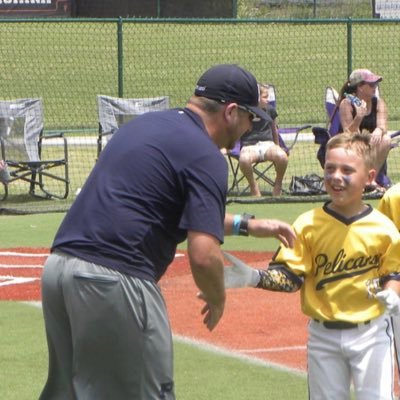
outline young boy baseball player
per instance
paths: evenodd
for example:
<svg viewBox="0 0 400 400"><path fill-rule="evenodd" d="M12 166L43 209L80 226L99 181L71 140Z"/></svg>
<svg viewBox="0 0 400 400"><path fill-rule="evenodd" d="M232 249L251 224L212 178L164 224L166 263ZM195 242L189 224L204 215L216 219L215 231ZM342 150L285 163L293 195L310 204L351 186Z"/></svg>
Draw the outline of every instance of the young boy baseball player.
<svg viewBox="0 0 400 400"><path fill-rule="evenodd" d="M310 400L350 400L350 385L353 381L356 398L362 400L393 399L394 374L393 337L389 314L400 313L399 293L400 289L400 234L391 220L362 201L364 187L374 181L376 172L373 168L369 139L366 135L345 133L334 137L328 142L324 172L325 187L331 199L321 207L311 210L299 216L293 226L297 236L294 248L279 248L267 270L253 269L229 254L225 255L234 265L225 269L225 287L256 287L269 290L293 292L300 289L302 310L310 318L308 344L308 372Z"/></svg>

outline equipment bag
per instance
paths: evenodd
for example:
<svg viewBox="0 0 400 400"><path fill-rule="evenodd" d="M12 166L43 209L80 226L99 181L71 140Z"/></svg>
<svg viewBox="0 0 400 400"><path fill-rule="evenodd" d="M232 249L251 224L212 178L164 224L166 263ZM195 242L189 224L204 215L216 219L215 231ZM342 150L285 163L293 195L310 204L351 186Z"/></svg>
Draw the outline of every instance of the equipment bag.
<svg viewBox="0 0 400 400"><path fill-rule="evenodd" d="M303 176L292 176L292 177L289 189L292 195L310 195L327 194L324 186L323 177L321 177L316 174L310 174Z"/></svg>

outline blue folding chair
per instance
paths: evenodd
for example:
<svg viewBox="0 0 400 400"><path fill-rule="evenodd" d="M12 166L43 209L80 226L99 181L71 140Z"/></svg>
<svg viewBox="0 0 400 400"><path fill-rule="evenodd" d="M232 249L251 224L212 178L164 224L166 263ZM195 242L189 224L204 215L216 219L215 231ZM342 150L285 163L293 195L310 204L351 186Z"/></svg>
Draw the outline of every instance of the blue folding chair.
<svg viewBox="0 0 400 400"><path fill-rule="evenodd" d="M232 178L232 182L228 190L228 196L233 195L241 196L247 193L250 188L246 180L244 187L240 185L245 178L241 173L239 163L239 159L241 147L240 139L236 143L234 148L227 153ZM311 128L311 125L305 125L297 127L278 128L279 142L280 147L289 155L297 142L300 132L308 128ZM261 161L263 162L258 162L253 165L253 172L257 180L262 180L273 188L275 184L275 180L267 174L275 164L270 161ZM275 85L268 84L269 88L268 99L269 104L276 109L277 105ZM283 136L291 134L293 137L289 146L284 141ZM284 188L281 192L288 193Z"/></svg>

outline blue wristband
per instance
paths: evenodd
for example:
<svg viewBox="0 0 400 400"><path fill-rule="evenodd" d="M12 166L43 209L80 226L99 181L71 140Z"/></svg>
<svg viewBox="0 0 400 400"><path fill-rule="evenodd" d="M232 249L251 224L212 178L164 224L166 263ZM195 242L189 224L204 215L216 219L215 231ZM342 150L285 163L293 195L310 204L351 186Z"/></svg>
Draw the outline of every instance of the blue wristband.
<svg viewBox="0 0 400 400"><path fill-rule="evenodd" d="M239 235L240 231L240 226L242 218L240 214L236 214L235 216L234 214L232 230L232 235Z"/></svg>

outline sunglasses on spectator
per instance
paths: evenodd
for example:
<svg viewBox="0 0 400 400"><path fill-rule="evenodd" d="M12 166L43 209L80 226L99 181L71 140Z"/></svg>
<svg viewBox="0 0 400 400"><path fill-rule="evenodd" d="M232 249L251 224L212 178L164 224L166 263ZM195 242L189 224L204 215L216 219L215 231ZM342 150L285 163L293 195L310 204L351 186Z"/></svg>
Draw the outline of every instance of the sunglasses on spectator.
<svg viewBox="0 0 400 400"><path fill-rule="evenodd" d="M377 87L379 83L380 82L362 82L365 84L371 87Z"/></svg>

